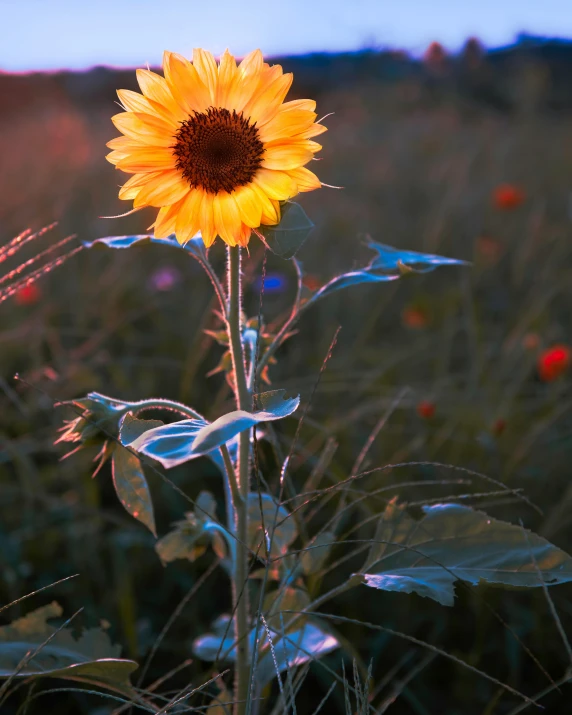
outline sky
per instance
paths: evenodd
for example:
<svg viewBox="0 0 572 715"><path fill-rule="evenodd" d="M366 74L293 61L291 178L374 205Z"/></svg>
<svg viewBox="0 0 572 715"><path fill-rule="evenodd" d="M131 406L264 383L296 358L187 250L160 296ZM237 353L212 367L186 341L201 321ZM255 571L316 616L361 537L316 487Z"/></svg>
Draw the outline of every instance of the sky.
<svg viewBox="0 0 572 715"><path fill-rule="evenodd" d="M488 47L510 44L519 33L572 38L572 0L386 0L87 0L0 0L0 71L52 70L63 68L82 69L98 64L129 67L160 64L163 49L168 49L189 56L196 45L220 54L227 48L238 57L258 47L268 56L324 51L338 51L388 47L404 49L418 55L433 41L439 41L451 51L457 50L468 36L478 36Z"/></svg>

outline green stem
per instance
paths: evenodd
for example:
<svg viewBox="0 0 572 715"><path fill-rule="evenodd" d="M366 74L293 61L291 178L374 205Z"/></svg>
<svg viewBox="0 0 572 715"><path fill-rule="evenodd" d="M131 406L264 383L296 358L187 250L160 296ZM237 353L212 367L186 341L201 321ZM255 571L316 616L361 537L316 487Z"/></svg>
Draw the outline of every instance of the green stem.
<svg viewBox="0 0 572 715"><path fill-rule="evenodd" d="M248 633L250 628L247 579L249 554L248 549L248 514L247 503L249 484L250 431L240 433L238 457L238 493L235 499L235 512L237 545L233 579L233 605L235 613L235 636L237 651L235 683L235 715L245 715L249 693L250 654ZM246 368L241 331L241 294L240 247L228 247L228 298L227 326L234 374L236 405L239 410L252 411L252 398L246 381Z"/></svg>

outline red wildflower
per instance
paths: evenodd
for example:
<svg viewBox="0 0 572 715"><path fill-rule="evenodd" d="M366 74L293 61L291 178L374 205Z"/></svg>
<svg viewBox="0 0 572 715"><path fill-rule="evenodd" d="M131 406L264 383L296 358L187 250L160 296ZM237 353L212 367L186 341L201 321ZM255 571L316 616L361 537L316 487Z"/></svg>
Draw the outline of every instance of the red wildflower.
<svg viewBox="0 0 572 715"><path fill-rule="evenodd" d="M416 408L417 413L421 418L426 419L431 419L435 415L436 409L436 405L432 402L424 400L419 402Z"/></svg>
<svg viewBox="0 0 572 715"><path fill-rule="evenodd" d="M549 382L555 380L567 371L571 364L572 360L572 350L567 345L555 345L542 352L538 359L537 368L540 379L545 382Z"/></svg>
<svg viewBox="0 0 572 715"><path fill-rule="evenodd" d="M40 289L35 282L25 286L24 286L17 291L14 296L15 302L19 305L33 305L40 299L41 295Z"/></svg>
<svg viewBox="0 0 572 715"><path fill-rule="evenodd" d="M429 321L427 314L424 310L418 307L410 306L406 306L403 310L401 316L403 324L408 328L419 329L426 327Z"/></svg>
<svg viewBox="0 0 572 715"><path fill-rule="evenodd" d="M501 184L494 189L492 198L495 208L502 210L509 211L517 208L523 204L526 197L524 192L516 186L509 184Z"/></svg>

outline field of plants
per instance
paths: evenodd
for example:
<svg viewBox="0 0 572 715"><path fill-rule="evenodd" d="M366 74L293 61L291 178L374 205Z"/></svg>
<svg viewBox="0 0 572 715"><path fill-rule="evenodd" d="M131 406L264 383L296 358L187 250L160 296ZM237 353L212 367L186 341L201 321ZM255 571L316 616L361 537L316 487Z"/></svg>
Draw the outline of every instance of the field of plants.
<svg viewBox="0 0 572 715"><path fill-rule="evenodd" d="M405 592L359 587L334 593L314 610L324 645L322 658L279 661L285 618L333 590L383 547L379 535L396 516L419 523L447 502L516 526L512 536L540 571L544 564L527 529L572 554L572 84L572 49L526 46L487 57L473 41L460 57L450 58L434 45L420 63L391 52L285 58L279 62L295 75L291 99L313 97L328 129L315 171L328 186L296 198L316 226L295 256L303 267L302 300L340 273L356 272L374 257L369 242L469 261L418 274L400 263L401 279L341 289L304 312L261 376L261 391L283 389L302 398L298 411L278 422L261 422L255 442L257 488L276 497L294 531L281 537L301 564L288 584L259 553L251 562L250 588L254 612L262 581L285 609L281 616L269 607L268 628L278 642L259 664L269 670L250 713L438 715L511 715L522 712L570 713L572 671L572 584L525 589L457 581L454 602L431 584ZM0 76L0 604L7 604L0 633L1 715L106 715L131 712L231 714L232 664L222 658L224 624L219 617L233 609L222 548L206 531L182 545L164 540L199 502L204 513L224 515L224 484L215 461L203 457L166 470L155 460L146 471L160 546L149 528L129 514L116 496L109 461L92 477L100 444L56 442L66 421L78 418L77 406L59 404L96 392L127 402L163 398L190 406L211 421L235 409L218 305L208 278L192 255L171 245L146 244L123 250L85 246L34 282L9 292L20 276L17 267L71 235L71 239L23 269L26 274L102 236L145 234L157 212L148 209L117 219L132 206L116 197L126 177L105 161L106 143L115 136L116 88L136 89L134 71L94 68L88 72ZM22 660L1 645L56 627L73 617L61 649L78 644L95 658L121 657L139 664L130 677L141 701L125 705L125 689L100 687L106 674L72 680L9 675ZM298 294L296 266L271 252L253 235L243 260L245 317L255 326L263 315L266 336L277 333ZM14 252L1 249L28 227L33 232L55 225ZM218 239L208 253L211 265L222 276L226 263L224 244ZM316 534L334 534L347 543L324 547ZM200 640L206 632L219 634L219 648ZM43 670L63 668L55 655Z"/></svg>

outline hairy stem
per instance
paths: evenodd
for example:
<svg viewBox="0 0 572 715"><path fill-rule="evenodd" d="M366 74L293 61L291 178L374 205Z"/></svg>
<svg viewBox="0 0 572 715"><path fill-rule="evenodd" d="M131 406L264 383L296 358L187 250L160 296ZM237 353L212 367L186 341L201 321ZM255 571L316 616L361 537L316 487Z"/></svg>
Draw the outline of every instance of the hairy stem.
<svg viewBox="0 0 572 715"><path fill-rule="evenodd" d="M249 611L247 582L248 574L248 518L247 501L249 486L250 431L245 431L240 434L238 457L238 493L234 501L236 535L238 540L234 565L233 582L233 605L235 613L235 638L237 645L237 652L235 682L235 715L245 715L249 691L249 680L250 660L248 632L249 628ZM234 375L236 405L239 410L252 411L252 397L247 385L246 368L241 330L241 294L240 247L228 247L228 297L227 325Z"/></svg>
<svg viewBox="0 0 572 715"><path fill-rule="evenodd" d="M203 416L191 408L181 403L161 398L153 398L151 399L143 400L138 402L132 403L131 411L136 415L146 410L155 409L176 412L190 418L204 420Z"/></svg>

